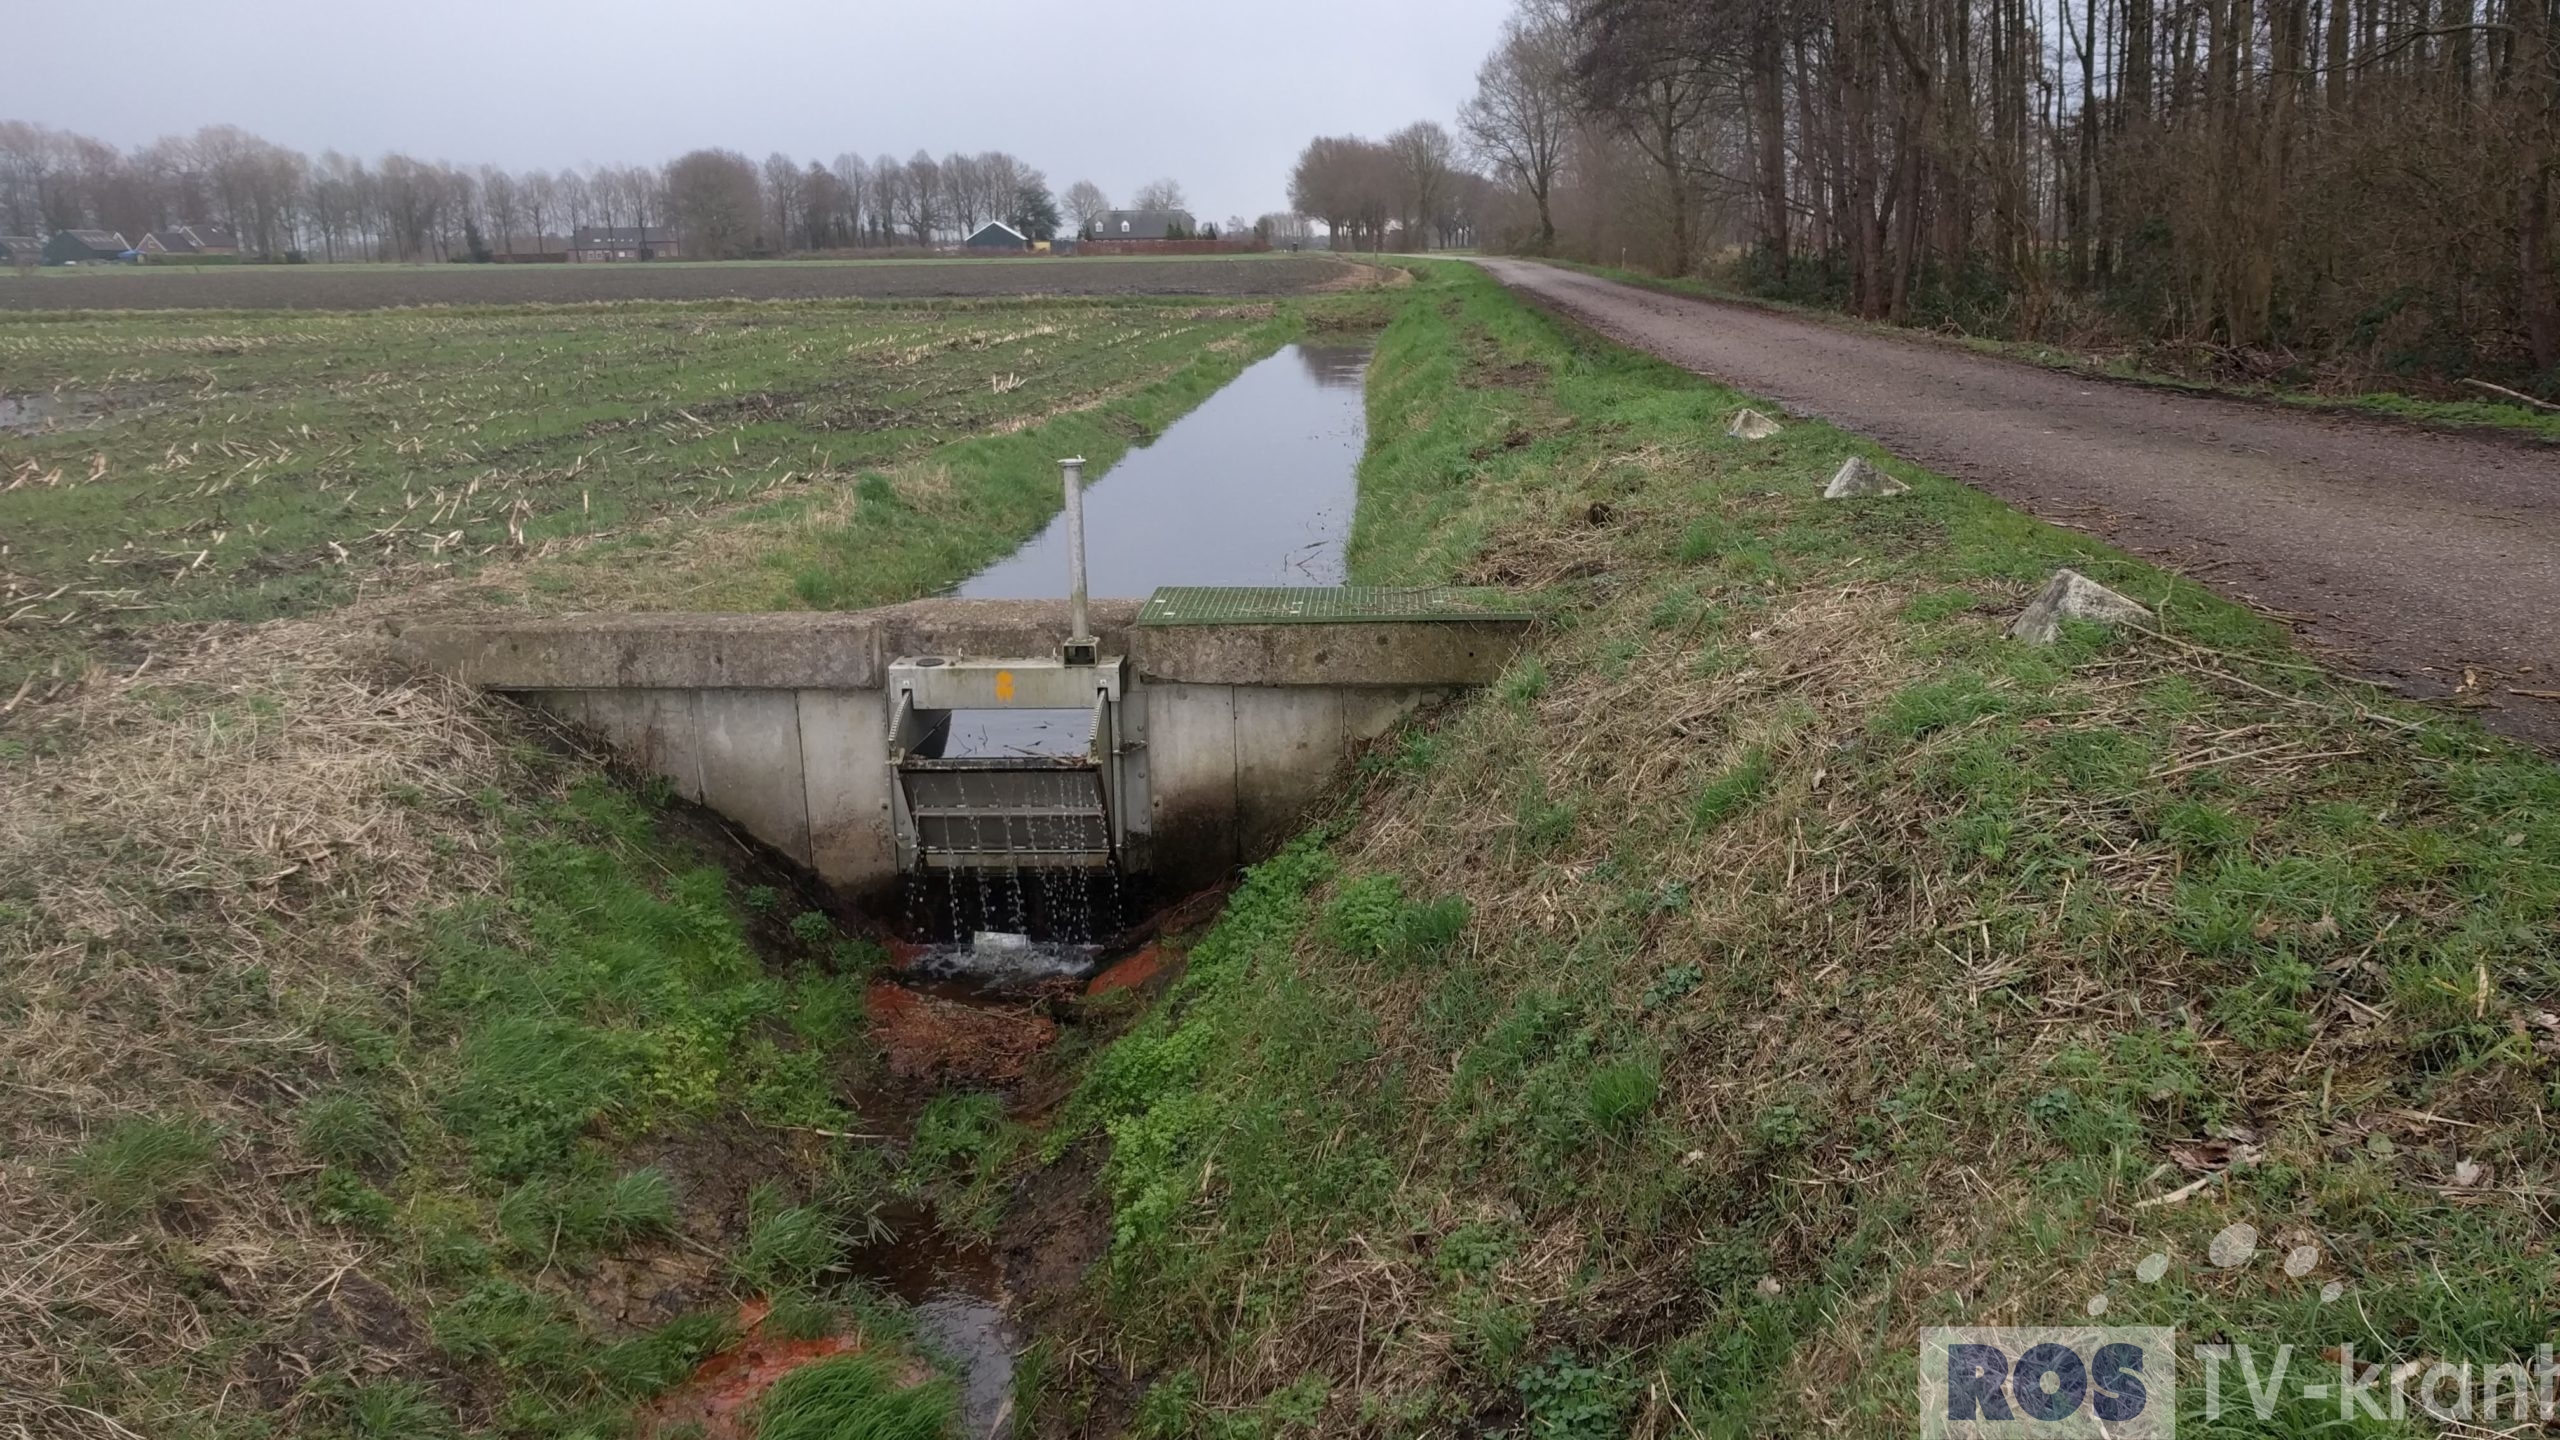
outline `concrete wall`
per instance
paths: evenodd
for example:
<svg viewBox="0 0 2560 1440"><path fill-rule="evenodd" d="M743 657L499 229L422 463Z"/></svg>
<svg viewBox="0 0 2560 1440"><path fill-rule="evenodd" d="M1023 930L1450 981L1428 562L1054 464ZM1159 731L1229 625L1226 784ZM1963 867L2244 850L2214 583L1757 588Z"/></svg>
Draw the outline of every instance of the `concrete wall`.
<svg viewBox="0 0 2560 1440"><path fill-rule="evenodd" d="M888 661L906 655L1010 657L1053 653L1067 618L1056 602L928 601L854 614L745 616L639 615L481 625L410 625L396 643L407 662L510 695L597 735L622 756L833 884L857 893L878 892L896 881L885 685ZM1136 601L1095 602L1094 625L1106 655L1127 655L1134 675L1120 712L1152 823L1131 861L1176 888L1212 883L1285 840L1352 750L1418 708L1497 675L1526 632L1527 617L1395 622L1138 627Z"/></svg>

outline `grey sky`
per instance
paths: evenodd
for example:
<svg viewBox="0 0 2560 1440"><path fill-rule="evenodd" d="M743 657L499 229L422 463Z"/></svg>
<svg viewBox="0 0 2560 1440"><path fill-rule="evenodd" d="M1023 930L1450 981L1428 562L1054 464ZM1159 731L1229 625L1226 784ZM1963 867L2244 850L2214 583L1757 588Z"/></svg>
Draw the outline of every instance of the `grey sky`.
<svg viewBox="0 0 2560 1440"><path fill-rule="evenodd" d="M223 120L311 153L330 146L369 158L397 148L418 157L524 168L660 160L704 144L799 158L1006 149L1043 168L1056 188L1090 177L1118 200L1159 174L1180 179L1204 219L1282 207L1288 166L1315 133L1381 133L1421 117L1448 122L1508 9L1508 0L965 0L769 0L727 5L689 0L446 0L426 6L292 0L122 0L105 8L0 0L9 76L0 112L129 145Z"/></svg>

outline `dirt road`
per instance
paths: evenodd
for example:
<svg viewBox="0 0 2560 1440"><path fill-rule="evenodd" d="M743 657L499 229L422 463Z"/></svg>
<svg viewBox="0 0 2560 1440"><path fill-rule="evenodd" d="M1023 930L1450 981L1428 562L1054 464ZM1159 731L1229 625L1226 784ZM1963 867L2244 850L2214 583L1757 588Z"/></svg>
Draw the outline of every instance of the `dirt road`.
<svg viewBox="0 0 2560 1440"><path fill-rule="evenodd" d="M2560 703L2516 691L2560 692L2560 446L2433 434L2391 422L2335 417L2107 382L1748 307L1666 295L1532 262L1488 259L1485 266L1514 290L1623 343L1876 439L1898 454L2009 500L2045 519L2083 529L2286 617L2345 668L2423 696L2446 696L2476 678L2463 703L2480 704L2491 727L2560 749Z"/></svg>

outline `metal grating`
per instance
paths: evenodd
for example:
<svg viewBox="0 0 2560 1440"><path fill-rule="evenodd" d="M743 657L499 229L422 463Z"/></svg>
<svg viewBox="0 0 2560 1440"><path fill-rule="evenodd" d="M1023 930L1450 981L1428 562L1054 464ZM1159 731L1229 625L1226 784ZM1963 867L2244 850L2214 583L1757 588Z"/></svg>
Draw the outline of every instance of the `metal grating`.
<svg viewBox="0 0 2560 1440"><path fill-rule="evenodd" d="M1341 587L1158 587L1136 621L1141 626L1240 624L1448 621L1518 617L1526 612L1518 598L1504 591L1482 588L1345 586Z"/></svg>

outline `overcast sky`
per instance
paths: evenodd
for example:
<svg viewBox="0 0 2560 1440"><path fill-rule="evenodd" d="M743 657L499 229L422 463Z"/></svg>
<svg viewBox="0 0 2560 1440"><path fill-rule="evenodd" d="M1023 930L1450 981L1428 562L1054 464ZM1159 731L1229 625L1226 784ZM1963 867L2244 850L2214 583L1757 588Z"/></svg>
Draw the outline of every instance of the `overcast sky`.
<svg viewBox="0 0 2560 1440"><path fill-rule="evenodd" d="M1055 188L1090 177L1118 202L1160 174L1179 179L1204 220L1283 208L1287 168L1316 133L1380 134L1420 117L1449 122L1509 7L1508 0L844 0L449 0L391 6L347 0L123 0L100 6L0 0L0 32L11 55L0 113L131 145L224 120L294 148L539 168L594 162L662 162L699 145L831 160L834 154L1005 149L1044 169Z"/></svg>

